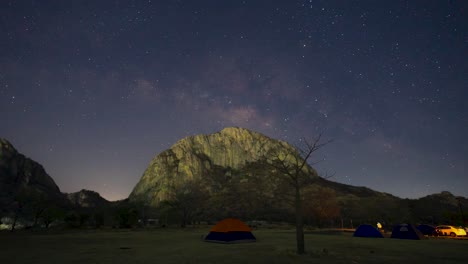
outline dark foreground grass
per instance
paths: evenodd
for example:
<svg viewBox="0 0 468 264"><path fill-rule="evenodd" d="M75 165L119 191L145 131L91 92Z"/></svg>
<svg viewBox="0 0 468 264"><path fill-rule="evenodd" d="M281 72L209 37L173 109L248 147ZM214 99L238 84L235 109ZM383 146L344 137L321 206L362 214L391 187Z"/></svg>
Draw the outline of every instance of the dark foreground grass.
<svg viewBox="0 0 468 264"><path fill-rule="evenodd" d="M112 230L76 232L66 231L59 233L22 232L14 233L4 232L0 234L0 263L64 263L101 263L106 264L129 263L380 263L468 263L468 240L444 240L440 239L417 241L390 239L377 239L355 238L348 234L305 234L307 254L299 256L295 255L295 231L275 230L258 230L254 232L258 240L254 243L230 244L202 243L201 238L208 230L192 229L160 229L158 230L123 231Z"/></svg>

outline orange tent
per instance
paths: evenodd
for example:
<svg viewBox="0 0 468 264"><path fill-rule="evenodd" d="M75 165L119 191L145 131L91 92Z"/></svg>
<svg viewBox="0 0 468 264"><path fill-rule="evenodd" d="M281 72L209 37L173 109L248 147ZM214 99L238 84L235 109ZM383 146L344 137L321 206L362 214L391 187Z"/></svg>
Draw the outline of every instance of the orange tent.
<svg viewBox="0 0 468 264"><path fill-rule="evenodd" d="M228 218L218 222L215 226L211 228L210 233L205 237L205 241L210 242L230 243L245 242L255 242L256 239L251 232L251 228L239 219L232 218Z"/></svg>
<svg viewBox="0 0 468 264"><path fill-rule="evenodd" d="M210 232L221 232L238 231L251 232L251 228L243 222L241 220L233 218L228 218L219 222L214 226L211 228Z"/></svg>

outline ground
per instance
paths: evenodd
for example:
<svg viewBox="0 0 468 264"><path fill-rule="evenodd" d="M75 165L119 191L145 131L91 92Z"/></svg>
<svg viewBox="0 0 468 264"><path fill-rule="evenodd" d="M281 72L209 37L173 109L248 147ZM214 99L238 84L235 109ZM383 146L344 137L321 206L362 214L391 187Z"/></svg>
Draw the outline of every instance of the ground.
<svg viewBox="0 0 468 264"><path fill-rule="evenodd" d="M412 263L468 263L468 240L432 239L417 241L392 239L353 238L351 233L340 233L310 232L305 234L306 254L301 256L295 255L295 234L293 230L255 230L254 235L259 239L256 243L228 244L205 243L201 239L210 229L186 229L123 230L83 231L64 231L42 232L25 231L13 233L0 232L0 263L100 263L104 264L133 263L333 263Z"/></svg>

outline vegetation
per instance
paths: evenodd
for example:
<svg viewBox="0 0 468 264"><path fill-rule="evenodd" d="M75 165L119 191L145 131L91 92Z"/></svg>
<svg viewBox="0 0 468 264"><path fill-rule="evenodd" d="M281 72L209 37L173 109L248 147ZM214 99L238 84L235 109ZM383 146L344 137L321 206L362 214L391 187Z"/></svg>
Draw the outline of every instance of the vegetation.
<svg viewBox="0 0 468 264"><path fill-rule="evenodd" d="M312 188L306 189L304 196L304 215L309 218L305 220L310 224L315 223L319 228L327 226L329 222L340 217L340 213L341 207L336 197L336 194L334 190L326 187L319 187L317 188Z"/></svg>
<svg viewBox="0 0 468 264"><path fill-rule="evenodd" d="M414 263L442 263L451 264L466 263L468 240L435 239L416 241L393 239L377 239L355 238L348 234L305 233L306 254L295 255L295 230L258 230L253 232L259 241L255 243L233 244L222 244L201 242L201 237L208 233L209 227L202 229L155 229L148 231L136 231L118 230L50 232L46 233L38 232L0 232L0 255L3 263L103 263L220 263L353 263Z"/></svg>

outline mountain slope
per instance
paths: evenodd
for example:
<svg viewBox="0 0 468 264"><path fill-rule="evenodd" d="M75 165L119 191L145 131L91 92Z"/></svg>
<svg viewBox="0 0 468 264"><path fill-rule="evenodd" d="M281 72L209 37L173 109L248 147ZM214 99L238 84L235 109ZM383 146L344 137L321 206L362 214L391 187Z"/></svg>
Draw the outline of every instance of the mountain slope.
<svg viewBox="0 0 468 264"><path fill-rule="evenodd" d="M39 197L51 201L63 201L63 196L59 188L40 164L32 160L17 152L10 142L4 139L0 139L0 205L2 208L6 208L12 204L15 200L27 199L31 199Z"/></svg>
<svg viewBox="0 0 468 264"><path fill-rule="evenodd" d="M100 194L94 191L82 189L80 191L72 193L67 193L66 196L73 206L85 208L100 208L108 206L112 203L108 201L107 200L100 196Z"/></svg>
<svg viewBox="0 0 468 264"><path fill-rule="evenodd" d="M220 132L208 135L198 135L185 138L177 142L169 149L161 153L154 158L133 190L129 197L131 201L143 201L154 204L166 199L170 193L170 189L176 188L189 181L198 180L202 179L208 175L219 174L225 174L229 171L238 171L245 167L247 164L256 162L263 158L265 153L273 149L278 149L281 153L296 152L294 148L285 142L273 139L259 133L242 128L232 127L224 129ZM316 174L310 167L306 168Z"/></svg>
<svg viewBox="0 0 468 264"><path fill-rule="evenodd" d="M58 206L65 209L70 208L81 208L102 207L110 205L110 202L106 200L94 191L82 190L78 192L66 194L62 193L52 178L48 175L43 166L31 159L26 157L15 149L11 143L4 139L0 139L0 207L4 212L15 210L19 203L23 206L39 206L36 204L42 204L42 206L53 205Z"/></svg>

